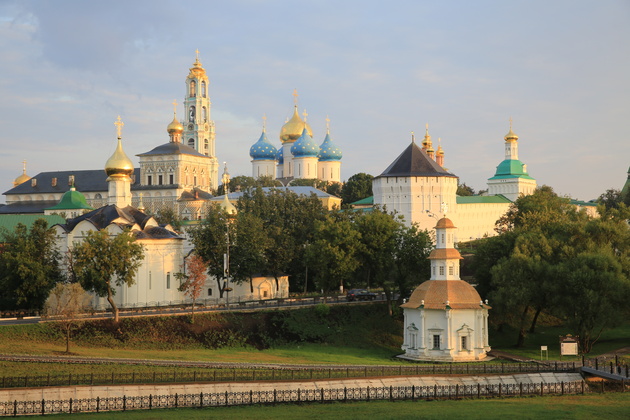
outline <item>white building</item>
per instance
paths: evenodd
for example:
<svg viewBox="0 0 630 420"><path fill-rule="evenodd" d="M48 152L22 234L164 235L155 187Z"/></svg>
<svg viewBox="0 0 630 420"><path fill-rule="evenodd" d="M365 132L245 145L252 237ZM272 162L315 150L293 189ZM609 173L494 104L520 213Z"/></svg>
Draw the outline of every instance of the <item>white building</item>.
<svg viewBox="0 0 630 420"><path fill-rule="evenodd" d="M373 179L374 204L385 208L389 211L395 211L403 216L408 224L416 223L423 229L430 229L433 222L432 218L441 213L442 206L448 208L449 217L460 227L455 242L465 241L495 235L495 222L505 214L511 204L522 194L530 194L536 189L536 181L527 174L526 167L518 158L518 137L511 129L505 137L506 159L498 165L495 175L488 180L488 194L480 196L457 196L458 177L444 168L444 152L440 146L435 154L428 128L420 148L413 137L409 146L378 176Z"/></svg>
<svg viewBox="0 0 630 420"><path fill-rule="evenodd" d="M406 352L398 357L414 360L439 361L451 362L483 360L490 349L488 342L488 305L483 303L477 291L468 283L459 278L459 260L463 258L454 247L455 227L450 219L444 217L438 221L436 227L436 248L430 253L431 267L431 279L423 283L414 290L408 302L402 305L404 313L404 340L402 349Z"/></svg>

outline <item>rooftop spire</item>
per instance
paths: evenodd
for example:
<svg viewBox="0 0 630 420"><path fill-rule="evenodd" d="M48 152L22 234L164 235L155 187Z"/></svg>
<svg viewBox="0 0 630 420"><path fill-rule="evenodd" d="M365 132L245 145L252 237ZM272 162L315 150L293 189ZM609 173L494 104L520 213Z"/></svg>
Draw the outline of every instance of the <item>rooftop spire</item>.
<svg viewBox="0 0 630 420"><path fill-rule="evenodd" d="M295 88L292 95L294 96L294 104L296 108L298 104L298 93L296 88Z"/></svg>
<svg viewBox="0 0 630 420"><path fill-rule="evenodd" d="M114 126L115 124L117 128L117 138L120 139L122 138L122 128L124 125L124 124L121 119L120 114L117 118L116 122L114 122Z"/></svg>
<svg viewBox="0 0 630 420"><path fill-rule="evenodd" d="M263 122L263 132L266 132L266 120L267 118L265 113L262 118Z"/></svg>
<svg viewBox="0 0 630 420"><path fill-rule="evenodd" d="M328 115L326 117L326 124L327 130L327 134L330 134L330 119Z"/></svg>

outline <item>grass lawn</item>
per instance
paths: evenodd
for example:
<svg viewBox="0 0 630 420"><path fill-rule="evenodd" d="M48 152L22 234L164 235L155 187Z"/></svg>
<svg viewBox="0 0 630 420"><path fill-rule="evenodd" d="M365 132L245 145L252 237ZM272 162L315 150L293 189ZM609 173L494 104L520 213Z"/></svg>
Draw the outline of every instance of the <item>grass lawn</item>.
<svg viewBox="0 0 630 420"><path fill-rule="evenodd" d="M130 419L220 419L224 420L235 419L274 419L330 418L341 419L372 418L381 420L390 419L441 419L455 418L478 419L583 419L605 418L609 420L620 419L627 419L630 411L630 394L608 393L579 396L512 398L480 400L440 401L357 402L321 404L316 403L297 405L221 407L198 409L181 409L87 414L55 415L54 418L68 418L113 419L117 420Z"/></svg>

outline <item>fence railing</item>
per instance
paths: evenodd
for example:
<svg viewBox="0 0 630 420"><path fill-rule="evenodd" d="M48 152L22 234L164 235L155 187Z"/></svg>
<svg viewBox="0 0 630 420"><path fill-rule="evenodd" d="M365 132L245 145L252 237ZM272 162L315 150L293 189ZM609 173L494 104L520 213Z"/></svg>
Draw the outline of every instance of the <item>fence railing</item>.
<svg viewBox="0 0 630 420"><path fill-rule="evenodd" d="M4 416L111 411L120 411L144 409L223 406L287 403L347 401L440 399L463 398L480 398L512 396L585 393L585 383L581 382L491 384L432 386L406 386L302 389L282 390L253 390L237 392L227 392L188 394L132 396L58 400L18 401L0 402L0 415Z"/></svg>
<svg viewBox="0 0 630 420"><path fill-rule="evenodd" d="M88 385L115 385L138 384L242 381L266 381L311 380L372 377L408 376L427 374L500 374L546 372L576 372L579 367L573 362L556 362L543 365L536 363L466 364L439 364L406 366L342 367L320 368L214 368L183 372L175 370L171 372L142 372L122 373L114 372L103 374L83 374L3 376L0 383L0 388L38 387Z"/></svg>

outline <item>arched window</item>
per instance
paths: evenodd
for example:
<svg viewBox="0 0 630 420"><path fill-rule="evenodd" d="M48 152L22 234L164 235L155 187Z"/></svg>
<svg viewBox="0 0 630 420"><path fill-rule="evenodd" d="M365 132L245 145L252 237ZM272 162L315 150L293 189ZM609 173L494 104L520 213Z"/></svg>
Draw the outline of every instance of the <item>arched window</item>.
<svg viewBox="0 0 630 420"><path fill-rule="evenodd" d="M190 90L189 95L191 97L196 97L196 83L194 80L190 82L189 86Z"/></svg>
<svg viewBox="0 0 630 420"><path fill-rule="evenodd" d="M202 118L204 123L207 122L207 111L206 107L202 107Z"/></svg>
<svg viewBox="0 0 630 420"><path fill-rule="evenodd" d="M205 98L207 94L206 91L206 85L205 81L202 81L201 85L201 89L202 97L204 97Z"/></svg>
<svg viewBox="0 0 630 420"><path fill-rule="evenodd" d="M189 122L195 122L195 106L190 106L189 111Z"/></svg>
<svg viewBox="0 0 630 420"><path fill-rule="evenodd" d="M188 141L188 146L193 147L194 149L195 145L195 142L193 138L190 138Z"/></svg>

